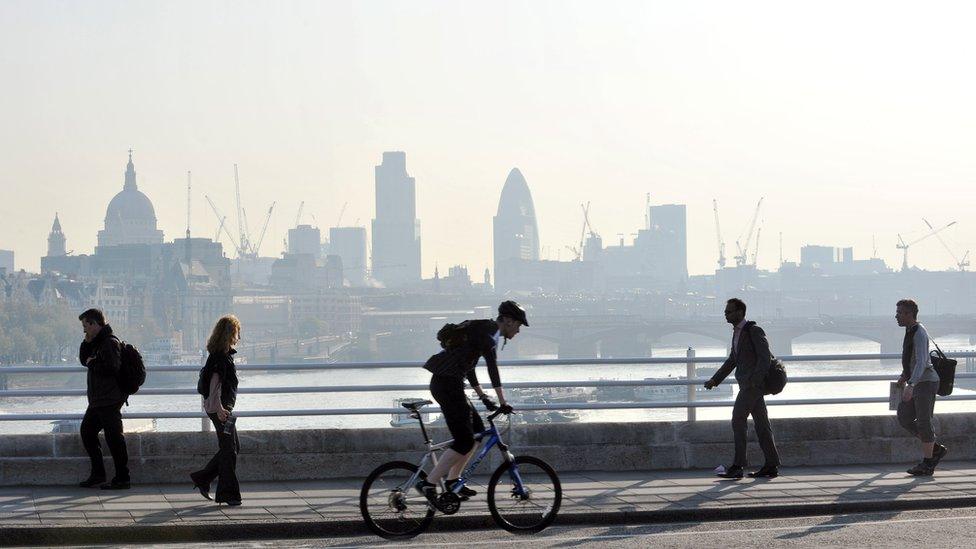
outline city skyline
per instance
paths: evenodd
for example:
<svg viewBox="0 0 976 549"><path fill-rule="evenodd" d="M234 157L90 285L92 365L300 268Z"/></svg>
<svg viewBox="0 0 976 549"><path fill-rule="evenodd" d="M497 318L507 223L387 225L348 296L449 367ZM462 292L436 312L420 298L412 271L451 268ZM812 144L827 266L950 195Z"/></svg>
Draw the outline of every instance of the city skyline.
<svg viewBox="0 0 976 549"><path fill-rule="evenodd" d="M228 11L215 5L100 3L90 8L46 2L4 2L1 68L9 81L0 145L7 155L0 185L7 193L0 215L7 221L0 248L17 251L17 266L37 271L55 212L59 213L70 251L92 252L107 203L120 189L125 149L135 149L140 189L152 200L167 241L185 233L185 171L194 171L193 235L212 236L217 223L202 197L210 194L227 213L233 203L233 163L240 165L244 205L255 214L278 200L266 247L275 256L302 200L325 234L348 201L343 224L366 226L375 215L372 168L383 151L405 150L417 185L417 218L422 221L423 275L430 278L436 265L466 264L475 273L491 265L491 221L506 174L517 166L531 185L543 257L567 259L583 225L579 205L590 201L593 225L609 243L642 227L645 193L656 204L687 204L689 273L711 273L718 260L710 200L718 198L725 242L731 252L760 196L765 196L759 266L775 267L781 231L786 260L797 260L803 243L855 248L856 258L870 257L874 239L880 256L895 269L902 263L895 235L924 235L923 215L936 225L959 221L945 236L960 257L976 240L966 215L976 171L967 149L975 141L974 80L960 69L973 40L964 26L970 6L919 13L906 7L867 3L855 7L699 4L682 6L621 2L606 7L572 2L497 5L490 10L449 6L421 10L380 2L349 7L299 2L278 6L242 5ZM909 262L928 269L949 269L954 261L934 238L911 249ZM860 31L868 24L877 31L868 44Z"/></svg>

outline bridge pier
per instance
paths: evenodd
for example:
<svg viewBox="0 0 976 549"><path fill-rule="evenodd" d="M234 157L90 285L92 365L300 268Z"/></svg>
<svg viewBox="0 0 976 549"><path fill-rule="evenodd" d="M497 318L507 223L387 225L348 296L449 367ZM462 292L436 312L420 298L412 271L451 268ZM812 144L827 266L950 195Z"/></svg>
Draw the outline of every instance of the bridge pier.
<svg viewBox="0 0 976 549"><path fill-rule="evenodd" d="M557 353L559 358L596 358L598 354L598 346L596 341L582 341L574 339L563 339L558 344L558 349Z"/></svg>
<svg viewBox="0 0 976 549"><path fill-rule="evenodd" d="M650 345L645 335L638 334L630 337L621 337L605 338L600 341L599 349L601 358L627 357L646 357L650 356Z"/></svg>

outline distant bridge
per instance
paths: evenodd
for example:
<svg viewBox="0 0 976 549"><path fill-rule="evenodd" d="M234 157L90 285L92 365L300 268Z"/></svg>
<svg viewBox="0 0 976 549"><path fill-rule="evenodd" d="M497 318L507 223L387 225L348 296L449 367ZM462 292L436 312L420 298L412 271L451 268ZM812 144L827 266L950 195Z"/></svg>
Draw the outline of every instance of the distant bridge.
<svg viewBox="0 0 976 549"><path fill-rule="evenodd" d="M531 327L522 331L519 338L523 340L535 338L556 343L560 358L596 357L645 356L653 344L672 334L691 334L714 339L728 346L731 336L731 328L722 318L684 319L651 319L635 315L534 315L531 320ZM802 336L813 333L833 334L858 338L880 343L880 353L900 353L905 331L890 317L824 317L756 320L767 333L774 355L791 355L793 341ZM922 320L932 337L936 339L949 335L967 335L971 344L976 343L976 316L953 316L946 315Z"/></svg>

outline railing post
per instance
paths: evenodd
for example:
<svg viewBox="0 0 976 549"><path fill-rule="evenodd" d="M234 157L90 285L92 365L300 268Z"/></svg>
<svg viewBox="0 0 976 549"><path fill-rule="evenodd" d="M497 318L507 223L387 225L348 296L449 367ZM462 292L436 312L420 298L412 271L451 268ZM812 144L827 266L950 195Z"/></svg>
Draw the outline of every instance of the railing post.
<svg viewBox="0 0 976 549"><path fill-rule="evenodd" d="M688 347L686 354L688 359L686 375L688 380L694 379L697 377L696 370L696 365L693 359L695 358L696 354L695 350L691 347ZM688 402L693 402L696 398L696 386L689 384L687 387L687 398ZM696 408L689 406L687 409L687 422L696 422Z"/></svg>

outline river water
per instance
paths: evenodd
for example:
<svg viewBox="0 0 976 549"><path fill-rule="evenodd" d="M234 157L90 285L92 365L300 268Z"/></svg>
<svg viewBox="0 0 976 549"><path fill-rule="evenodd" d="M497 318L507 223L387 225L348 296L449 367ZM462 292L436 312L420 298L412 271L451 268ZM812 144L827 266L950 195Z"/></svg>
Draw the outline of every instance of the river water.
<svg viewBox="0 0 976 549"><path fill-rule="evenodd" d="M427 384L430 375L422 369L370 369L314 372L256 373L240 372L241 387L401 384ZM239 394L237 410L390 407L396 397L430 398L426 390L389 392L323 393L274 395L258 394ZM685 364L668 365L599 365L534 367L502 366L502 382L661 378L685 376ZM389 425L389 415L346 415L261 418L240 418L239 427L247 430L384 427ZM781 395L766 398L770 401L790 399L858 397L887 397L888 381L840 383L790 383ZM900 365L878 361L851 361L847 362L791 362L786 365L790 376L862 374L890 374L893 381L900 372ZM769 406L771 418L892 414L885 403L803 406ZM82 413L86 405L84 397L5 398L0 398L0 413ZM580 422L626 422L684 420L687 414L685 408L638 410L580 410ZM793 355L879 353L877 342L832 339L794 341ZM136 394L125 411L200 411L200 399L196 396L150 396ZM0 421L0 434L51 432L51 422L28 422ZM156 430L183 431L200 429L200 419L158 419ZM976 411L976 402L942 402L936 405L936 413ZM697 418L727 420L732 412L730 407L697 409ZM687 348L684 344L654 348L654 357L684 357ZM940 339L943 350L970 350L967 337ZM716 346L695 346L697 357L725 355L725 348ZM187 373L186 387L195 387L196 373ZM489 379L483 366L479 366L479 376L485 384ZM957 386L953 394L974 394ZM713 371L719 364L699 365ZM965 361L960 359L959 372L965 369ZM734 383L732 376L725 383Z"/></svg>

